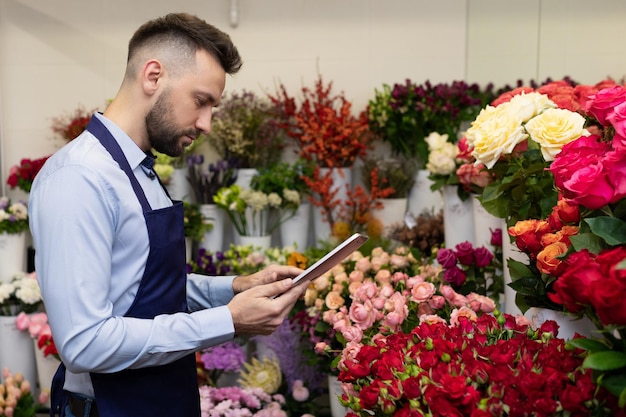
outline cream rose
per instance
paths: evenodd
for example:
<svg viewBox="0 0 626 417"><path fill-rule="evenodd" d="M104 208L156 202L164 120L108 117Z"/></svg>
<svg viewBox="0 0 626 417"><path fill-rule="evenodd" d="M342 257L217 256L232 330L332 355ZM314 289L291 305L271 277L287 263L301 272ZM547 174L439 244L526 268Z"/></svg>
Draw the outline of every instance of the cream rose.
<svg viewBox="0 0 626 417"><path fill-rule="evenodd" d="M508 110L514 112L517 116L521 118L522 122L526 122L548 109L557 108L556 104L549 99L548 96L540 93L532 92L534 93L520 94L515 96L506 104L512 109Z"/></svg>
<svg viewBox="0 0 626 417"><path fill-rule="evenodd" d="M485 165L487 169L491 169L503 154L510 154L517 144L527 139L528 135L525 132L522 126L520 117L513 111L509 103L505 103L497 107L488 106L483 109L466 134L466 137L474 149L472 153L476 160L475 164L477 165L481 163Z"/></svg>
<svg viewBox="0 0 626 417"><path fill-rule="evenodd" d="M432 132L425 138L425 142L427 143L430 150L436 150L442 148L448 141L448 135L444 134L442 135L436 132Z"/></svg>
<svg viewBox="0 0 626 417"><path fill-rule="evenodd" d="M448 175L452 173L456 170L456 157L458 153L457 147L451 143L446 143L440 148L432 150L429 154L428 161L425 168L433 174Z"/></svg>
<svg viewBox="0 0 626 417"><path fill-rule="evenodd" d="M531 139L540 145L543 158L547 161L553 161L555 156L559 153L564 145L582 136L588 136L589 133L584 129L585 118L578 113L563 109L548 109L541 114L531 119L525 126L526 130L529 134Z"/></svg>

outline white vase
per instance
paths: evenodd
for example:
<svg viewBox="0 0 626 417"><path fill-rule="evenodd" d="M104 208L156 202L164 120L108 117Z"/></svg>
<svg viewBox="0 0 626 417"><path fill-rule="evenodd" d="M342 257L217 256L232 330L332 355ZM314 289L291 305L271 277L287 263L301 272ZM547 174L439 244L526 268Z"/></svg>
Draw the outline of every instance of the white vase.
<svg viewBox="0 0 626 417"><path fill-rule="evenodd" d="M193 191L189 182L187 178L188 172L188 168L175 168L172 174L166 187L170 196L174 200L179 200L184 201L193 202Z"/></svg>
<svg viewBox="0 0 626 417"><path fill-rule="evenodd" d="M26 232L22 232L17 234L0 233L0 282L10 282L17 273L26 271Z"/></svg>
<svg viewBox="0 0 626 417"><path fill-rule="evenodd" d="M333 375L328 375L328 382L329 400L331 412L331 417L345 417L349 409L341 404L338 399L343 393L341 382L338 381L337 376Z"/></svg>
<svg viewBox="0 0 626 417"><path fill-rule="evenodd" d="M464 201L458 196L458 186L443 186L443 196L444 204L443 209L444 231L444 240L446 248L453 249L457 244L468 241L474 245L474 230L473 217L472 200L469 198Z"/></svg>
<svg viewBox="0 0 626 417"><path fill-rule="evenodd" d="M271 248L271 241L272 235L267 235L263 236L239 236L241 246L252 246L256 249L260 249L263 250Z"/></svg>
<svg viewBox="0 0 626 417"><path fill-rule="evenodd" d="M35 354L38 382L39 380L39 393L46 391L50 393L52 380L60 364L60 360L51 355L45 356L44 355L42 350L38 348L36 339L33 339L33 343ZM43 405L50 406L48 399L48 403Z"/></svg>
<svg viewBox="0 0 626 417"><path fill-rule="evenodd" d="M522 314L515 301L516 295L516 291L511 288L508 284L512 282L511 274L507 265L508 263L508 259L511 259L528 264L529 260L528 256L517 248L514 242L511 242L506 225L505 220L501 219L502 237L502 254L503 270L504 292L504 312L513 315Z"/></svg>
<svg viewBox="0 0 626 417"><path fill-rule="evenodd" d="M0 369L9 368L14 375L19 372L30 382L31 386L36 387L38 382L34 348L32 339L27 331L21 331L16 328L16 316L0 316Z"/></svg>
<svg viewBox="0 0 626 417"><path fill-rule="evenodd" d="M501 228L502 226L502 219L498 218L487 212L475 195L471 195L474 229L474 244L477 248L483 246L493 251L494 249L491 243L492 233Z"/></svg>
<svg viewBox="0 0 626 417"><path fill-rule="evenodd" d="M308 247L309 231L309 227L311 215L311 204L305 202L301 203L294 215L286 220L279 226L280 234L280 240L283 247L295 246L298 250L303 251Z"/></svg>
<svg viewBox="0 0 626 417"><path fill-rule="evenodd" d="M202 241L198 242L198 247L205 249L213 253L224 250L224 244L225 222L226 213L215 204L200 204L200 212L205 220L213 225L211 230L205 233Z"/></svg>
<svg viewBox="0 0 626 417"><path fill-rule="evenodd" d="M599 337L600 335L593 323L586 316L580 319L574 317L561 312L544 308L532 307L526 311L525 315L531 322L534 329L539 328L546 320L554 320L559 326L558 333L558 337L565 340L572 339L576 333L588 338L593 337Z"/></svg>
<svg viewBox="0 0 626 417"><path fill-rule="evenodd" d="M254 168L242 168L238 170L237 177L235 184L238 185L242 189L249 189L252 178L258 173L258 170Z"/></svg>
<svg viewBox="0 0 626 417"><path fill-rule="evenodd" d="M329 191L336 192L334 199L340 201L339 205L333 210L332 214L336 221L339 212L339 208L345 206L345 202L347 198L348 189L352 189L352 167L345 167L341 168L319 168L320 179L324 177L330 172L333 184ZM331 233L331 229L326 217L322 215L321 207L313 207L315 234L315 242L329 240Z"/></svg>
<svg viewBox="0 0 626 417"><path fill-rule="evenodd" d="M408 200L408 206L407 210L416 217L425 212L437 214L443 209L443 197L441 191L432 191L430 187L434 183L428 178L429 174L429 171L424 169L418 171L414 177L415 181L409 193Z"/></svg>
<svg viewBox="0 0 626 417"><path fill-rule="evenodd" d="M408 198L386 198L380 200L383 205L383 208L373 210L372 216L380 220L384 228L384 232L387 233L391 231L393 227L403 224L406 211L407 211L407 206Z"/></svg>

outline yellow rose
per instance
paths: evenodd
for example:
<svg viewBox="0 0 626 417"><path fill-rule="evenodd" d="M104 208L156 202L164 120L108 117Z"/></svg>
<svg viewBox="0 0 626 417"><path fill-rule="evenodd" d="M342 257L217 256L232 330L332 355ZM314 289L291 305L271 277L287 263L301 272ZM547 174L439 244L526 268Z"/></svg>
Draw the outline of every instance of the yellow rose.
<svg viewBox="0 0 626 417"><path fill-rule="evenodd" d="M553 161L555 156L559 153L564 145L588 133L584 128L585 120L583 116L578 113L563 109L549 109L541 114L531 119L525 126L530 138L540 145L543 158L547 161Z"/></svg>
<svg viewBox="0 0 626 417"><path fill-rule="evenodd" d="M483 109L466 133L469 145L474 147L472 154L476 159L476 165L481 163L485 165L487 169L491 169L503 154L510 154L517 144L525 140L528 136L524 131L519 117L509 103L500 104L498 107L488 106Z"/></svg>

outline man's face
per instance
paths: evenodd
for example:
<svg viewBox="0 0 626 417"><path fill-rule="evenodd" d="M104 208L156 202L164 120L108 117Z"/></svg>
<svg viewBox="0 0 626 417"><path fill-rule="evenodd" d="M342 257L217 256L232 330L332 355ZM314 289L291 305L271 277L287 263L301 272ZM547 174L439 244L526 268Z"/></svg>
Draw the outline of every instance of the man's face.
<svg viewBox="0 0 626 417"><path fill-rule="evenodd" d="M225 84L225 72L214 58L204 51L198 51L196 55L196 68L186 71L180 78L170 79L170 84L166 85L145 118L148 136L151 146L157 151L175 157L183 155L185 147L190 145L201 133L209 133L213 108L219 103Z"/></svg>

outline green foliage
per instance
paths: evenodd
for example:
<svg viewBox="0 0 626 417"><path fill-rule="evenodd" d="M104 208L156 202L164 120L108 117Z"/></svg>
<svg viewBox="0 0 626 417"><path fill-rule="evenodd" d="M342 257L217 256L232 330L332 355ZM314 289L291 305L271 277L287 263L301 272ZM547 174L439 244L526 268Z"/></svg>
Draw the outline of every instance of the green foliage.
<svg viewBox="0 0 626 417"><path fill-rule="evenodd" d="M191 203L187 201L183 201L184 209L184 232L185 236L197 242L202 241L205 233L209 232L212 229L213 225L210 221L212 219L204 219L200 210L199 205Z"/></svg>

